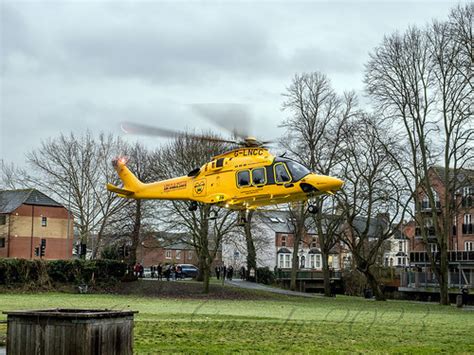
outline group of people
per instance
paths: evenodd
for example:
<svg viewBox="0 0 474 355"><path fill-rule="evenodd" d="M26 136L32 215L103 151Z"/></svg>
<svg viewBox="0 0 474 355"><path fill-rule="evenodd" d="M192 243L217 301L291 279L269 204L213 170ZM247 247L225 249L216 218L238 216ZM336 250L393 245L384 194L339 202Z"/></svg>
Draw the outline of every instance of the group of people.
<svg viewBox="0 0 474 355"><path fill-rule="evenodd" d="M221 266L216 266L215 269L215 273L216 277L218 280L222 277L224 279L232 280L234 272L233 266L232 265L228 266L223 265Z"/></svg>
<svg viewBox="0 0 474 355"><path fill-rule="evenodd" d="M151 278L157 278L160 280L166 279L166 281L183 279L184 277L181 266L174 264L163 264L165 265L160 264L151 266L150 268L151 274ZM142 278L144 277L144 268L140 263L136 263L134 267L134 276Z"/></svg>

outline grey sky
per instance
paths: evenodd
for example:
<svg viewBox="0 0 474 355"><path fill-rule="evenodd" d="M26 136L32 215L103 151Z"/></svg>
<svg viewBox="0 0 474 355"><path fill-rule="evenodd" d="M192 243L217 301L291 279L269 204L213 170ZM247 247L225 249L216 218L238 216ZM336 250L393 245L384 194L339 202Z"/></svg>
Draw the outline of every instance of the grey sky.
<svg viewBox="0 0 474 355"><path fill-rule="evenodd" d="M125 120L177 129L213 127L198 116L190 104L209 103L241 103L247 105L255 118L250 132L264 139L279 137L283 132L276 127L286 116L281 110L282 95L295 73L318 71L327 73L337 91L350 90L362 91L363 68L368 52L382 40L383 36L396 30L402 31L412 24L422 25L434 18L445 19L456 1L363 2L359 1L333 2L238 2L166 2L150 1L116 2L71 1L25 2L0 0L0 58L1 62L0 89L0 158L23 165L25 153L38 146L41 140L56 136L61 132L102 131L121 134L119 123ZM150 138L141 139L151 147L155 141Z"/></svg>

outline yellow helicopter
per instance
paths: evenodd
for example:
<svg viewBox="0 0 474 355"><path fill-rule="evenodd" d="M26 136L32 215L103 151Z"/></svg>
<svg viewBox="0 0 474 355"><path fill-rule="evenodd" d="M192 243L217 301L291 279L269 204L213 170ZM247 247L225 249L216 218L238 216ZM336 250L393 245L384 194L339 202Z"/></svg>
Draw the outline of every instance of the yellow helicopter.
<svg viewBox="0 0 474 355"><path fill-rule="evenodd" d="M298 201L305 201L321 194L333 194L342 187L343 181L334 177L316 174L297 162L287 158L273 156L265 146L269 142L260 142L254 137L247 137L240 141L223 140L199 135L198 139L217 141L236 144L240 147L214 157L206 164L189 172L188 175L150 183L143 183L128 169L124 158L114 159L113 165L123 183L123 187L118 187L107 183L107 189L123 198L142 199L182 200L191 202L189 210L196 210L199 203L208 204L234 210L244 211L266 206ZM164 136L174 136L175 132L159 128L130 123L122 127L125 131L134 133L138 131ZM307 212L317 213L315 206L310 204Z"/></svg>

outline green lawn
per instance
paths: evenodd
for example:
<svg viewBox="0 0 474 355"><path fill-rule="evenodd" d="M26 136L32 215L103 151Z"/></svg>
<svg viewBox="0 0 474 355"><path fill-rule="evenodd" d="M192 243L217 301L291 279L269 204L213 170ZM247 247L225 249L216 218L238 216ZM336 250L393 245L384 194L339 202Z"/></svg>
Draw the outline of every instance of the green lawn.
<svg viewBox="0 0 474 355"><path fill-rule="evenodd" d="M82 295L57 293L21 294L2 293L0 297L0 311L22 309L61 308L105 308L138 310L135 326L135 352L140 354L163 352L197 353L248 352L303 352L314 353L327 352L425 353L440 352L474 353L474 311L458 309L452 306L444 307L434 304L420 304L399 301L377 302L362 299L339 296L335 299L316 298L312 299L276 296L267 300L204 300L157 298L117 295ZM5 337L6 327L0 324L0 340ZM1 319L7 318L1 314Z"/></svg>

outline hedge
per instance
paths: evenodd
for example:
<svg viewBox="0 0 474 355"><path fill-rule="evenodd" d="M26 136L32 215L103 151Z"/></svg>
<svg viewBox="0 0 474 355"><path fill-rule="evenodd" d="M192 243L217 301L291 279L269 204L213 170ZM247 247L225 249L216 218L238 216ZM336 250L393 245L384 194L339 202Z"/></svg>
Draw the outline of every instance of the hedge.
<svg viewBox="0 0 474 355"><path fill-rule="evenodd" d="M107 282L121 279L125 276L127 269L127 265L121 262L113 260L56 260L52 261L17 259L0 259L0 285L32 285L41 286L57 282L78 284L96 282L94 281Z"/></svg>

